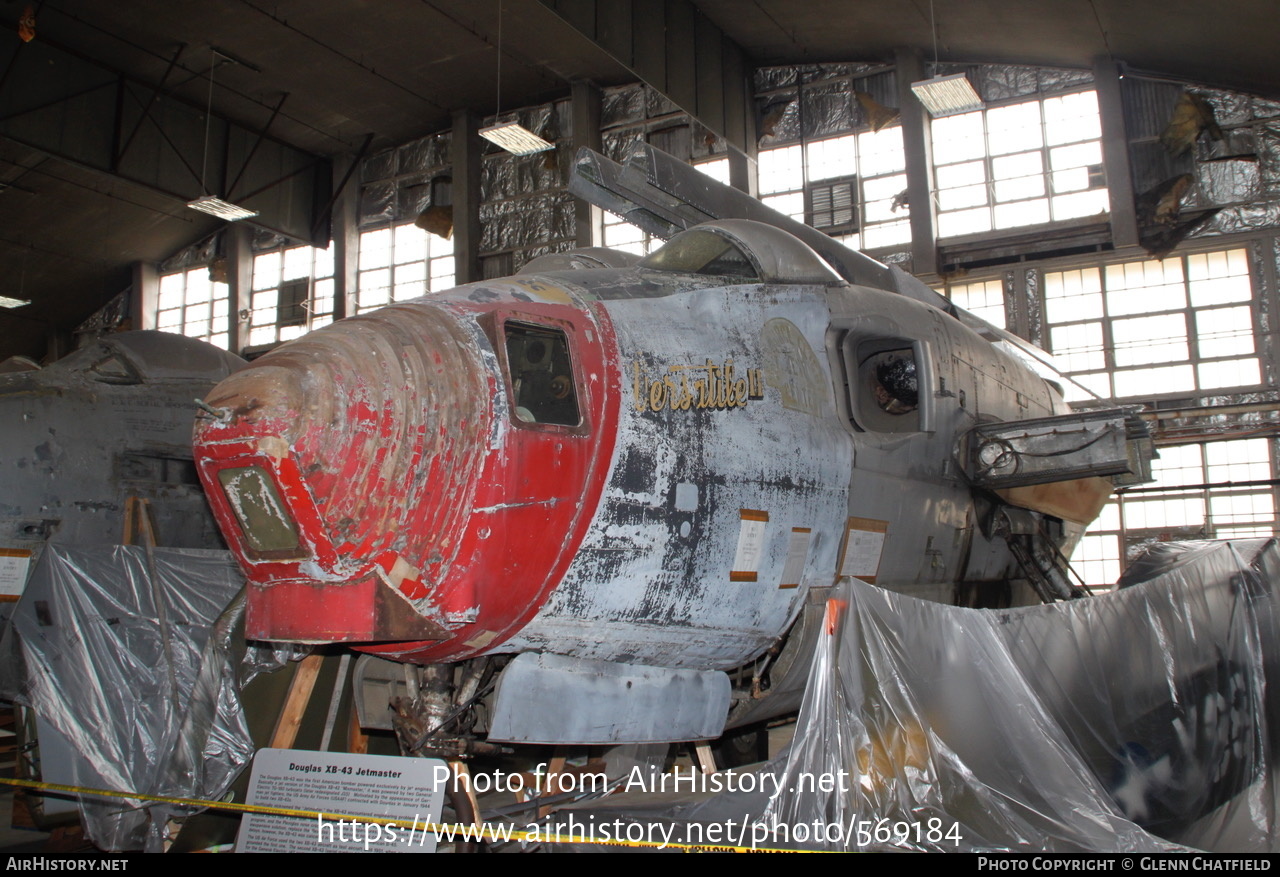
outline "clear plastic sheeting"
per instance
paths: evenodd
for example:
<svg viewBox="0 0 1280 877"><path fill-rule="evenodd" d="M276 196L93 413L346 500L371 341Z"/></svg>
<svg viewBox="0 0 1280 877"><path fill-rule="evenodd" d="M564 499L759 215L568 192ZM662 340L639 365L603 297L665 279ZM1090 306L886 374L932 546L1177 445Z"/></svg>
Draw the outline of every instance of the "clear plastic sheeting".
<svg viewBox="0 0 1280 877"><path fill-rule="evenodd" d="M88 549L53 545L43 554L0 642L0 697L30 708L68 740L78 756L70 764L44 763L45 780L99 788L205 799L219 797L254 753L238 692L254 674L282 666L291 652L252 648L246 653L241 625L242 603L234 599L245 583L229 552L186 549L153 549L117 546ZM86 834L100 847L111 850L160 849L165 820L174 812L166 807L139 808L91 798L80 803Z"/></svg>
<svg viewBox="0 0 1280 877"><path fill-rule="evenodd" d="M707 837L710 827L736 821L740 842L758 847L938 851L1089 852L1205 850L1223 852L1275 851L1278 847L1272 729L1280 699L1266 679L1276 671L1276 625L1272 603L1280 556L1275 539L1171 548L1159 545L1130 571L1123 590L1084 600L1004 611L971 610L916 600L850 579L834 587L792 746L735 793L722 793L655 813L642 804L622 812L600 803L572 812L580 822L614 819L672 826L672 839Z"/></svg>

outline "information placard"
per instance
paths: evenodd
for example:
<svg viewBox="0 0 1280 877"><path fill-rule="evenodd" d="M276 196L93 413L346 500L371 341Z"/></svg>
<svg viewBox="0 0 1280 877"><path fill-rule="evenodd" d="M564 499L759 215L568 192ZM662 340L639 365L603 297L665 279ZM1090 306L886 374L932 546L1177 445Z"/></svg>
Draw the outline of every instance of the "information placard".
<svg viewBox="0 0 1280 877"><path fill-rule="evenodd" d="M279 749L261 749L255 757L246 801L252 805L409 821L415 826L400 826L383 821L363 822L346 819L246 814L238 831L237 852L435 852L436 836L423 826L438 823L451 769L443 760Z"/></svg>

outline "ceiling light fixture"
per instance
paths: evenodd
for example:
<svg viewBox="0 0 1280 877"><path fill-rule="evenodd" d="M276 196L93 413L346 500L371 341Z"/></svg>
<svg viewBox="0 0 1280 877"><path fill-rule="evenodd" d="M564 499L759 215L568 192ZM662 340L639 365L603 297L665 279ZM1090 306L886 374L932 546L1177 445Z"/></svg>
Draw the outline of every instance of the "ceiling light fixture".
<svg viewBox="0 0 1280 877"><path fill-rule="evenodd" d="M947 76L935 76L929 79L911 83L910 88L932 117L941 117L974 111L983 108L984 104L965 73L960 73ZM934 14L933 0L930 0L930 18L934 49L934 68L938 66L938 50L936 21Z"/></svg>
<svg viewBox="0 0 1280 877"><path fill-rule="evenodd" d="M554 145L525 128L517 122L508 122L491 126L478 131L480 136L514 155L529 155L553 149Z"/></svg>
<svg viewBox="0 0 1280 877"><path fill-rule="evenodd" d="M32 302L23 298L6 296L0 295L0 307L8 309L14 309L28 305ZM32 248L28 245L26 249L23 250L20 264L18 296L25 295L25 271L27 258Z"/></svg>
<svg viewBox="0 0 1280 877"><path fill-rule="evenodd" d="M236 221L253 217L258 215L259 212L230 203L212 195L206 195L186 203L189 208L208 214L227 221Z"/></svg>
<svg viewBox="0 0 1280 877"><path fill-rule="evenodd" d="M980 109L985 105L965 73L947 75L911 83L911 89L932 117L950 116Z"/></svg>
<svg viewBox="0 0 1280 877"><path fill-rule="evenodd" d="M204 195L186 203L188 208L228 221L237 221L258 216L258 211L236 205L208 193L206 178L213 96L214 76L217 64L217 57L222 53L211 47L211 64L209 72L209 86L207 103L205 133L201 177L201 189ZM235 60L221 55L228 60Z"/></svg>
<svg viewBox="0 0 1280 877"><path fill-rule="evenodd" d="M478 132L481 137L510 153L518 156L529 155L553 149L555 145L513 121L494 125L482 129ZM497 47L497 93L495 111L495 120L500 116L502 49L502 16L503 2L499 0Z"/></svg>

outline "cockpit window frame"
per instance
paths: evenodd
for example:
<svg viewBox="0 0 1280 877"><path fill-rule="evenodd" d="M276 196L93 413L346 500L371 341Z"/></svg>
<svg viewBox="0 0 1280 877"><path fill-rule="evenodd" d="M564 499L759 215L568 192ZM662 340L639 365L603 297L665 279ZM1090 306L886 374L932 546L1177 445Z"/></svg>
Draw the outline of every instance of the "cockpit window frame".
<svg viewBox="0 0 1280 877"><path fill-rule="evenodd" d="M498 361L507 400L507 420L513 426L523 430L564 435L585 436L591 434L590 404L587 385L581 370L581 354L575 343L575 326L568 321L514 310L503 309L483 315L480 322L489 338ZM529 329L536 333L556 334L562 337L569 362L569 375L579 420L575 425L523 419L517 411L517 390L508 350L508 326Z"/></svg>
<svg viewBox="0 0 1280 877"><path fill-rule="evenodd" d="M839 406L846 421L854 431L894 435L928 434L935 431L935 400L931 389L935 384L935 372L932 346L928 340L897 335L883 335L844 329L835 341L834 351L845 385ZM910 358L916 367L917 405L895 414L876 394L878 365L894 358Z"/></svg>

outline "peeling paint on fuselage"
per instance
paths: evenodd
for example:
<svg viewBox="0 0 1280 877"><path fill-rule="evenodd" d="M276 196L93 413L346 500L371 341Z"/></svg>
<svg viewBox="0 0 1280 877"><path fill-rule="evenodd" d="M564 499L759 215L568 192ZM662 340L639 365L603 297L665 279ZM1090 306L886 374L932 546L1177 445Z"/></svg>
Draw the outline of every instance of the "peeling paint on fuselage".
<svg viewBox="0 0 1280 877"><path fill-rule="evenodd" d="M792 526L839 533L846 512L851 469L848 436L832 418L782 410L780 392L768 388L763 398L745 405L655 409L643 393L639 399L625 363L638 363L649 376L732 361L744 381L747 369L760 368L768 355L758 329L776 318L789 321L826 383L821 411L831 412L831 382L814 351L821 350L829 315L822 290L724 286L647 299L615 300L605 303L618 339L619 359L626 373L614 458L602 503L567 575L531 624L504 648L548 650L590 658L683 667L731 668L759 653L784 632L803 601L803 590L778 588ZM770 510L764 555L757 583L734 583L729 578L742 507ZM829 538L812 544L804 575L804 585L830 585L837 543ZM676 509L677 485L696 485L697 507L690 511Z"/></svg>
<svg viewBox="0 0 1280 877"><path fill-rule="evenodd" d="M340 322L268 355L249 369L293 367L312 374L331 348L347 351L352 363L313 383L338 401L285 397L226 424L202 425L203 476L255 453L264 429L288 432L290 459L270 462L308 540L323 557L280 566L244 560L260 599L280 597L272 617L301 627L257 630L256 635L284 639L340 610L312 598L342 570L352 570L349 593L367 585L371 572L449 634L439 642L395 642L377 635L373 601L359 604L370 614L343 636L350 641L388 640L368 649L407 660L434 662L532 650L606 661L711 669L739 667L784 637L811 589L833 584L850 516L879 522L885 534L875 582L919 596L949 600L951 583L962 579L972 547L981 544L972 492L949 466L957 437L980 417L1011 419L1048 413L1058 403L1031 372L951 317L895 293L859 287L752 283L634 269L600 269L486 281ZM513 406L519 392L506 365L507 322L563 332L572 356L581 423L531 422ZM938 381L922 387L933 423L925 430L921 413L898 421L876 408L857 409L868 389L859 370L871 355L916 342L929 356ZM432 338L414 341L420 363L381 337L411 328ZM753 517L750 571L733 569L748 511ZM231 400L251 394L255 379L249 374L221 388ZM790 545L808 546L798 574L783 580ZM298 417L308 405L331 407L335 421ZM438 412L410 430L402 424L426 406ZM997 578L1005 570L998 556L985 569ZM415 577L386 574L403 561Z"/></svg>

